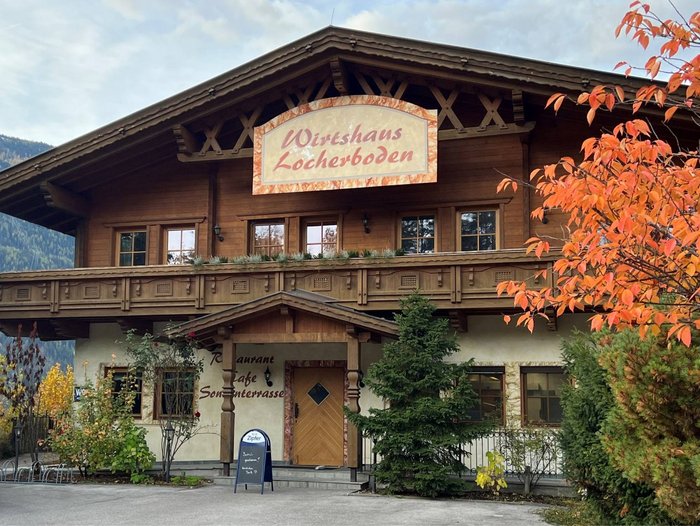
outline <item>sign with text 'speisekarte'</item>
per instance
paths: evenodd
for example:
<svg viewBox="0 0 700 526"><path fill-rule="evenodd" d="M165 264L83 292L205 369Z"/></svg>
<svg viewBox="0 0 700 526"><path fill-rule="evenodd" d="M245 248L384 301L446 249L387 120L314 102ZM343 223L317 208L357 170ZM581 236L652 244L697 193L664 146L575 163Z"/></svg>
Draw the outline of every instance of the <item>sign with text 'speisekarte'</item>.
<svg viewBox="0 0 700 526"><path fill-rule="evenodd" d="M437 112L400 100L382 96L357 95L323 99L296 107L255 128L254 145L253 194L268 194L437 182Z"/></svg>

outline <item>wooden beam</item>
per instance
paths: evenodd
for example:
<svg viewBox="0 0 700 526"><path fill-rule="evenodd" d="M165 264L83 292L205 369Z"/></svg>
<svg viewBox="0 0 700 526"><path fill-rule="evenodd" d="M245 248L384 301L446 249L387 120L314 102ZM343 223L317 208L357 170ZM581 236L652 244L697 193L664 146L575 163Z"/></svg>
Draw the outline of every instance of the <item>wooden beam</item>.
<svg viewBox="0 0 700 526"><path fill-rule="evenodd" d="M519 125L523 125L525 123L524 98L522 90L514 89L512 92L512 107L514 119L515 124Z"/></svg>
<svg viewBox="0 0 700 526"><path fill-rule="evenodd" d="M450 323L451 328L458 332L467 332L468 328L467 315L464 310L452 310L448 312Z"/></svg>
<svg viewBox="0 0 700 526"><path fill-rule="evenodd" d="M295 333L291 334L273 333L262 333L258 334L232 334L232 340L237 343L344 343L348 339L345 333Z"/></svg>
<svg viewBox="0 0 700 526"><path fill-rule="evenodd" d="M152 320L139 318L119 318L115 320L123 333L133 330L142 335L146 333L153 333L153 324Z"/></svg>
<svg viewBox="0 0 700 526"><path fill-rule="evenodd" d="M181 155L190 156L200 151L201 146L194 135L189 130L185 125L178 124L178 125L173 126L172 131L175 136L178 149L178 156Z"/></svg>
<svg viewBox="0 0 700 526"><path fill-rule="evenodd" d="M484 127L472 127L464 128L460 130L452 129L438 130L438 140L450 140L470 138L527 133L533 130L535 126L535 122L527 122L521 126L511 123L507 124L503 127L496 125L488 125Z"/></svg>
<svg viewBox="0 0 700 526"><path fill-rule="evenodd" d="M60 319L52 319L48 322L53 328L56 335L57 336L62 339L86 339L90 337L90 325L88 321Z"/></svg>
<svg viewBox="0 0 700 526"><path fill-rule="evenodd" d="M88 217L90 208L89 201L83 197L48 181L45 181L40 184L40 190L48 207L60 210L74 216L81 217Z"/></svg>
<svg viewBox="0 0 700 526"><path fill-rule="evenodd" d="M335 88L336 88L340 95L349 95L349 87L347 71L343 61L342 61L337 57L333 57L330 61L331 74Z"/></svg>
<svg viewBox="0 0 700 526"><path fill-rule="evenodd" d="M220 154L214 151L209 151L191 156L178 153L177 157L180 162L189 163L187 162L218 161L242 158L249 158L253 156L253 148L242 148L236 152L232 149L220 150Z"/></svg>

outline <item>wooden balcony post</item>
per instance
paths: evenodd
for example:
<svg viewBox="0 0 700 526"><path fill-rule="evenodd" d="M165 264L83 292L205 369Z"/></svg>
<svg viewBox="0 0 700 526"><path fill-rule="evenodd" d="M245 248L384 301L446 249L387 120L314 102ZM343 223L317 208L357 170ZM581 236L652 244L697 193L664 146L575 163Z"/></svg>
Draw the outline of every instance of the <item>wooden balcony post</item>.
<svg viewBox="0 0 700 526"><path fill-rule="evenodd" d="M219 331L222 347L222 366L223 388L223 397L221 419L220 450L220 460L223 465L223 472L224 476L230 476L230 468L234 459L235 405L233 401L235 368L236 358L236 345L231 338L230 331L224 329Z"/></svg>
<svg viewBox="0 0 700 526"><path fill-rule="evenodd" d="M353 413L360 413L359 399L360 395L360 341L365 334L356 335L354 328L348 328L347 351L347 369L348 391L348 409ZM348 466L351 470L351 479L356 481L356 472L359 465L361 440L360 439L359 431L355 425L348 423L348 449Z"/></svg>

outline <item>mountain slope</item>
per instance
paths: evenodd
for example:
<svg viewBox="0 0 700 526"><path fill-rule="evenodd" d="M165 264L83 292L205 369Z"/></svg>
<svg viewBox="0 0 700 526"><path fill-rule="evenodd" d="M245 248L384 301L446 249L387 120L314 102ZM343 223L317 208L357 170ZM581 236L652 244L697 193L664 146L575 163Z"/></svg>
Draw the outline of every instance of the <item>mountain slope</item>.
<svg viewBox="0 0 700 526"><path fill-rule="evenodd" d="M0 213L0 272L60 268L71 268L73 264L74 242L72 237ZM51 148L48 144L36 142L0 135L0 178L2 178L2 170L12 165L39 154ZM57 362L64 364L73 364L74 341L59 341L57 342L41 342L41 348L47 359L47 365ZM0 333L0 352L4 352L6 346L10 338ZM27 333L30 327L24 327L22 332Z"/></svg>

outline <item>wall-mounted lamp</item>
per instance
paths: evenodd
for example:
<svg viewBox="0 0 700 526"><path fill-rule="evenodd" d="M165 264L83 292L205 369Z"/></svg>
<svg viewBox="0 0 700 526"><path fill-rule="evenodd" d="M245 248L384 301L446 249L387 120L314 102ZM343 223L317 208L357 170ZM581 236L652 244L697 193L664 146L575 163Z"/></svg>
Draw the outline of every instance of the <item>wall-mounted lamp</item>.
<svg viewBox="0 0 700 526"><path fill-rule="evenodd" d="M271 372L268 366L265 370L264 373L264 378L266 383L268 387L272 387L273 383L271 379Z"/></svg>
<svg viewBox="0 0 700 526"><path fill-rule="evenodd" d="M541 222L543 223L541 224L548 224L549 220L547 216L548 209L546 208L543 209L543 214Z"/></svg>
<svg viewBox="0 0 700 526"><path fill-rule="evenodd" d="M364 378L364 374L362 370L362 369L359 370L358 379L358 385L360 388L364 388L365 386L365 384L363 380Z"/></svg>
<svg viewBox="0 0 700 526"><path fill-rule="evenodd" d="M216 224L213 228L213 232L218 241L222 242L224 241L224 237L221 234L221 229L220 225Z"/></svg>
<svg viewBox="0 0 700 526"><path fill-rule="evenodd" d="M369 217L366 212L364 212L362 218L362 223L364 228L364 232L367 234L370 233L369 221Z"/></svg>

